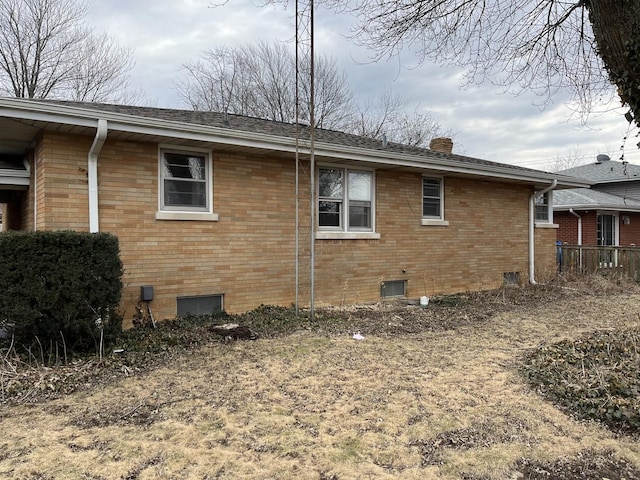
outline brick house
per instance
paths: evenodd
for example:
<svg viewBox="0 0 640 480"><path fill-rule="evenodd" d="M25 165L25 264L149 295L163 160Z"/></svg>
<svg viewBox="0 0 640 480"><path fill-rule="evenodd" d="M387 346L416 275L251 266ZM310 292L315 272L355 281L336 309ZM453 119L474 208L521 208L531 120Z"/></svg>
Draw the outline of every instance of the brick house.
<svg viewBox="0 0 640 480"><path fill-rule="evenodd" d="M557 191L554 196L554 220L559 226L556 240L573 245L595 246L600 245L621 246L640 245L640 167L623 162L610 160L606 155L599 155L596 162L559 172L560 174L573 176L593 183L590 189L580 188Z"/></svg>
<svg viewBox="0 0 640 480"><path fill-rule="evenodd" d="M379 301L382 296L404 295L409 298L499 287L506 281L529 281L555 271L555 228L550 202L534 206L535 194L556 189L583 187L589 183L569 177L453 154L450 139L435 140L431 149L409 147L326 130L316 130L312 171L307 130L300 127L300 153L296 159L295 125L224 114L96 104L0 98L0 194L6 229L104 231L118 235L125 270L123 304L124 317L131 319L136 303L153 288L152 304L156 317L168 318L187 311L200 312L222 307L229 312L241 312L263 304L309 304L312 279L315 305ZM314 275L310 274L312 244ZM312 204L316 212L310 229Z"/></svg>

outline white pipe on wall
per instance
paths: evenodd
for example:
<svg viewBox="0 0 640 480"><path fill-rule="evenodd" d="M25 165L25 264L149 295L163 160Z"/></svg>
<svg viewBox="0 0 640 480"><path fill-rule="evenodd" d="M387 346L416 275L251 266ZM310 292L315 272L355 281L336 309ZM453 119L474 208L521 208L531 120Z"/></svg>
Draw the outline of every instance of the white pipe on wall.
<svg viewBox="0 0 640 480"><path fill-rule="evenodd" d="M98 176L97 167L98 157L106 139L108 131L107 121L102 119L98 119L96 135L88 154L88 178L89 212L89 225L91 234L99 232L98 192Z"/></svg>
<svg viewBox="0 0 640 480"><path fill-rule="evenodd" d="M581 216L576 213L575 212L571 207L568 212L578 219L577 224L577 243L579 246L582 245L582 220Z"/></svg>
<svg viewBox="0 0 640 480"><path fill-rule="evenodd" d="M529 280L532 285L536 285L535 276L535 200L536 198L554 189L557 185L557 179L554 179L551 185L540 191L532 194L529 199Z"/></svg>

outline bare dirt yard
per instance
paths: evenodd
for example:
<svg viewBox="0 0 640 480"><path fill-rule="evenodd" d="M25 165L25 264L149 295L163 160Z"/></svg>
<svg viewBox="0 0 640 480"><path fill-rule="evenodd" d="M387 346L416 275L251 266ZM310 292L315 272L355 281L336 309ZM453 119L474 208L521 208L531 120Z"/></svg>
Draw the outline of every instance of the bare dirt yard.
<svg viewBox="0 0 640 480"><path fill-rule="evenodd" d="M399 305L343 307L315 324L273 335L261 331L259 340L224 343L213 337L139 368L105 359L110 368L106 374L95 362L82 366L87 372L71 389L54 383L62 377L75 375L64 369L37 369L30 374L31 387L9 396L11 382L20 385L18 372L5 372L2 382L4 400L0 407L0 478L34 479L466 479L640 479L640 443L637 437L613 432L596 422L577 420L542 397L525 382L520 370L524 356L536 347L597 330L638 326L640 316L640 289L631 285L613 286L605 281L587 286L570 284L444 298L426 308ZM358 331L365 340L351 338Z"/></svg>

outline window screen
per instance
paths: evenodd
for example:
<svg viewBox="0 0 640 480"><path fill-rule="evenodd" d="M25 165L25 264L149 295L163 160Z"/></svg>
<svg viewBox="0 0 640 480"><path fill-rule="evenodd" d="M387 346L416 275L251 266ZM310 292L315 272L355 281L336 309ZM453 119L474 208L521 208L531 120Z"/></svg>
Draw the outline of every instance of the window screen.
<svg viewBox="0 0 640 480"><path fill-rule="evenodd" d="M535 220L538 221L545 222L549 221L549 194L548 192L535 198Z"/></svg>
<svg viewBox="0 0 640 480"><path fill-rule="evenodd" d="M183 153L167 151L162 151L161 159L162 191L162 208L166 210L184 210L205 211L210 207L209 193L210 189L209 155L205 153Z"/></svg>
<svg viewBox="0 0 640 480"><path fill-rule="evenodd" d="M423 217L428 218L442 218L442 179L423 178Z"/></svg>
<svg viewBox="0 0 640 480"><path fill-rule="evenodd" d="M406 295L406 280L397 280L395 281L386 281L382 283L381 288L381 297L404 296Z"/></svg>
<svg viewBox="0 0 640 480"><path fill-rule="evenodd" d="M204 315L223 311L223 295L217 295L183 297L177 298L177 316L184 316L189 314L194 315Z"/></svg>
<svg viewBox="0 0 640 480"><path fill-rule="evenodd" d="M520 276L519 272L505 272L503 275L505 285L519 285L520 281Z"/></svg>

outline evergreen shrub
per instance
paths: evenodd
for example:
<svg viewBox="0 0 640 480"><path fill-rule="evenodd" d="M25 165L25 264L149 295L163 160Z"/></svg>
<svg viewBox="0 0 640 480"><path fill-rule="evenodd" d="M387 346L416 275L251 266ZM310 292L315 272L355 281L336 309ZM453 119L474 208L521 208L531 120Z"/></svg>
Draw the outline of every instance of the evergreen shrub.
<svg viewBox="0 0 640 480"><path fill-rule="evenodd" d="M123 272L117 237L106 233L87 233L67 231L43 231L39 232L5 232L0 235L0 333L7 339L12 336L15 345L22 345L31 351L34 347L39 346L41 355L51 357L52 352L87 352L107 344L122 332L122 317L117 311L122 292L121 276Z"/></svg>

